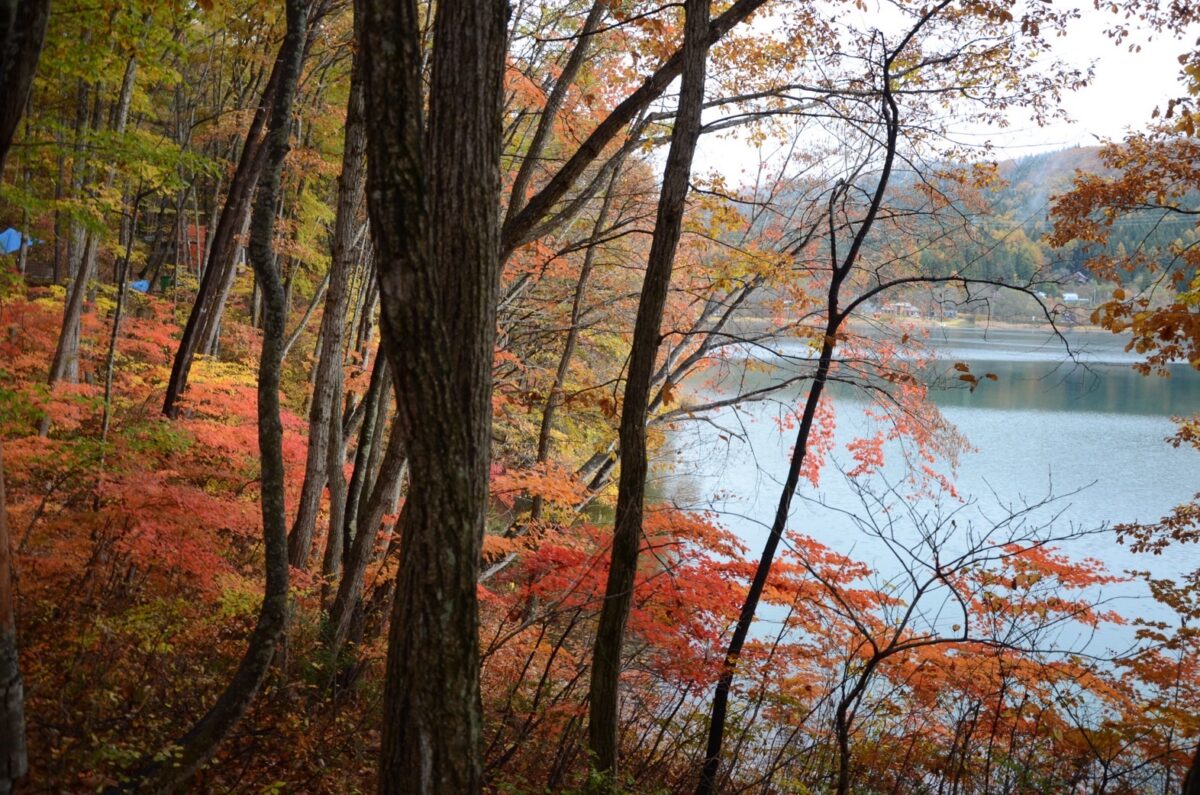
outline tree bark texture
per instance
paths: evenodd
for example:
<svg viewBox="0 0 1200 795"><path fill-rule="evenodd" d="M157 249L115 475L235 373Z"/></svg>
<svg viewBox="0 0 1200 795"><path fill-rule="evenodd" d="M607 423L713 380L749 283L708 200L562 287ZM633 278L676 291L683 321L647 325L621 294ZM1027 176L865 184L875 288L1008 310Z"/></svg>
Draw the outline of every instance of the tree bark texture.
<svg viewBox="0 0 1200 795"><path fill-rule="evenodd" d="M507 4L499 0L443 0L437 7L433 33L427 123L423 119L421 24L416 0L360 0L368 129L368 197L377 258L385 349L395 373L399 421L410 465L410 485L401 523L401 558L389 635L379 792L475 794L481 790L481 714L476 586L487 499L491 433L492 360L499 275L499 230L501 87L505 51Z"/></svg>
<svg viewBox="0 0 1200 795"><path fill-rule="evenodd" d="M345 526L343 538L349 540L356 538L359 526L358 519L359 506L364 493L369 493L374 475L373 452L383 425L393 392L386 355L380 352L372 365L371 375L367 392L348 418L344 418L343 435L350 435L355 415L361 418L358 422L358 438L350 482L347 490ZM344 554L348 559L350 552L348 542Z"/></svg>
<svg viewBox="0 0 1200 795"><path fill-rule="evenodd" d="M595 769L615 779L618 773L619 684L622 646L632 598L642 532L643 508L647 472L646 423L656 359L661 336L660 328L682 225L692 161L700 131L708 48L709 0L688 0L685 6L683 60L680 96L658 205L656 221L635 324L619 429L621 469L609 574L594 647L589 700L589 747Z"/></svg>
<svg viewBox="0 0 1200 795"><path fill-rule="evenodd" d="M4 87L3 96L0 96L0 176L2 176L6 156L25 108L41 51L49 14L49 0L0 0L0 86Z"/></svg>
<svg viewBox="0 0 1200 795"><path fill-rule="evenodd" d="M347 486L344 471L346 447L342 431L342 418L340 412L333 412L329 419L329 436L326 455L327 480L330 498L325 551L322 560L322 604L326 603L326 597L332 581L340 575L343 559ZM342 391L342 379L339 371L336 390L339 404Z"/></svg>
<svg viewBox="0 0 1200 795"><path fill-rule="evenodd" d="M25 733L23 685L18 663L18 649L16 632L11 547L7 518L7 510L2 453L0 453L0 795L11 792L17 781L26 775L28 767Z"/></svg>
<svg viewBox="0 0 1200 795"><path fill-rule="evenodd" d="M326 630L326 645L333 656L339 654L349 635L353 615L363 597L366 570L372 559L383 517L396 504L406 468L406 460L402 434L397 426L393 426L379 473L366 501L362 503L352 525L357 528L344 564L344 570L330 612ZM375 431L381 435L384 429L380 428ZM352 526L348 521L344 532Z"/></svg>
<svg viewBox="0 0 1200 795"><path fill-rule="evenodd" d="M361 57L356 53L352 75L345 130L345 140L332 245L332 257L320 334L321 346L309 419L309 442L304 479L297 513L289 538L289 557L292 566L302 570L307 568L322 492L334 468L327 461L330 452L331 416L339 423L342 393L343 335L348 303L348 283L355 264L354 249L355 215L362 198L366 140L361 73ZM339 438L337 455L343 455Z"/></svg>

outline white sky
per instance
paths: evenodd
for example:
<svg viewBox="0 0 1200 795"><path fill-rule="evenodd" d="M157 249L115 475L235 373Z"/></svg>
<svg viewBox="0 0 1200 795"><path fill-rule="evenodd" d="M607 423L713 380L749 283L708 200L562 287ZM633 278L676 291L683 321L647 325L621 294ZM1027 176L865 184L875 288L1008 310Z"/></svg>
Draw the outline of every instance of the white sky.
<svg viewBox="0 0 1200 795"><path fill-rule="evenodd" d="M1079 66L1095 61L1094 77L1091 86L1065 97L1064 106L1075 122L1057 124L1044 128L1014 121L1013 127L994 138L1007 147L1016 147L1014 154L1098 143L1098 138L1121 138L1127 130L1146 127L1156 107L1165 107L1167 100L1183 93L1178 56L1194 45L1195 37L1188 39L1159 38L1152 40L1135 34L1118 46L1104 34L1104 29L1118 18L1091 8L1090 3L1082 7L1082 18L1074 23L1070 36L1055 40L1055 52L1062 59ZM1141 52L1129 52L1131 43L1141 43Z"/></svg>
<svg viewBox="0 0 1200 795"><path fill-rule="evenodd" d="M1070 147L1095 145L1103 138L1120 139L1129 129L1140 129L1149 124L1155 107L1165 107L1167 100L1183 93L1178 56L1196 46L1197 30L1183 39L1161 37L1153 39L1135 33L1118 46L1104 34L1104 29L1120 18L1092 9L1090 0L1066 0L1081 10L1082 17L1072 23L1070 35L1054 40L1054 55L1083 70L1094 61L1094 76L1090 87L1065 95L1063 106L1073 121L1039 127L1020 111L1013 111L1008 128L976 128L969 131L957 130L954 139L964 143L991 141L995 149L993 157L1000 159ZM704 136L696 157L698 170L717 170L735 184L747 177L757 164L757 155L748 143L725 136ZM1140 52L1129 52L1130 44L1142 44Z"/></svg>

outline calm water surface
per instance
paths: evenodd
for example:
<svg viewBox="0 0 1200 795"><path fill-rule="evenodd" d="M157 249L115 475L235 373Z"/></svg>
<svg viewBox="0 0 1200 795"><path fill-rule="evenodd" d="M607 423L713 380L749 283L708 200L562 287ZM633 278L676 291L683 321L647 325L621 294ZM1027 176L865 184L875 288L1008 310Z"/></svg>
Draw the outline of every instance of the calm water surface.
<svg viewBox="0 0 1200 795"><path fill-rule="evenodd" d="M1170 417L1200 411L1200 374L1186 367L1172 367L1170 378L1140 376L1128 366L1136 360L1112 335L1091 331L1067 335L1078 364L1064 363L1064 344L1040 330L933 329L928 345L942 384L955 383L954 362L967 361L975 374L995 373L973 393L963 388L938 388L931 397L974 448L961 456L953 478L968 517L998 516L1005 506L1039 501L1052 493L1060 498L1034 517L1062 532L1071 527L1092 529L1123 522L1153 521L1200 490L1200 455L1189 449L1175 449L1162 441L1174 430ZM682 422L671 432L671 465L660 467L657 491L682 505L718 511L724 523L747 542L756 560L777 504L795 431L781 431L777 420L804 399L805 385L782 390L775 400L724 410L703 421ZM863 511L860 499L836 466L826 466L817 488L803 481L788 527L873 565L885 580L894 564L882 544L859 531L840 511ZM1062 548L1074 556L1099 558L1116 574L1137 567L1166 577L1200 566L1200 548L1180 547L1163 556L1133 555L1108 531L1064 543ZM870 398L851 386L833 389L837 428L833 462L852 467L845 443L872 433L875 427L866 414ZM753 356L766 364L720 382L693 386L689 399L699 401L759 386L797 372L802 365L760 351ZM1163 617L1139 582L1107 586L1103 594L1125 616ZM903 479L904 467L894 448L883 476L894 482ZM1111 647L1124 644L1129 633L1113 629L1095 641ZM777 353L805 356L802 345L777 347Z"/></svg>

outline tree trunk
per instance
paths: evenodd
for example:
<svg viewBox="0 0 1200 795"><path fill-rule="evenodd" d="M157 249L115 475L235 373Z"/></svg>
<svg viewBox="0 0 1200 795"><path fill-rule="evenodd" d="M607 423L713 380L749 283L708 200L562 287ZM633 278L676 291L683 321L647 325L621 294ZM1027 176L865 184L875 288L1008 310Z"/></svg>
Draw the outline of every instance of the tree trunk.
<svg viewBox="0 0 1200 795"><path fill-rule="evenodd" d="M278 57L264 88L230 184L228 194L214 229L207 242L208 258L203 270L203 277L177 349L164 398L163 414L171 418L177 417L179 399L186 388L195 354L214 354L221 327L221 317L230 291L236 279L239 230L244 229L250 218L250 203L265 163L265 141L261 135L269 110L279 89L279 71L283 67ZM307 4L308 29L301 51L301 64L306 57L318 27L315 22L329 10L329 0L311 0Z"/></svg>
<svg viewBox="0 0 1200 795"><path fill-rule="evenodd" d="M770 532L728 648L723 673L717 685L710 720L707 751L697 795L710 795L715 792L729 698L736 661L739 657L751 625L775 555L784 531L807 452L807 446L816 413L831 365L834 350L833 333L829 332L822 347L816 372L806 400L786 479L781 494Z"/></svg>
<svg viewBox="0 0 1200 795"><path fill-rule="evenodd" d="M608 776L610 785L616 785L618 754L619 679L624 632L632 599L642 532L643 507L647 471L646 422L657 353L661 337L660 328L682 225L692 161L700 131L708 48L709 0L686 0L681 92L657 210L656 222L635 324L619 430L621 467L610 569L594 647L589 702L589 746L596 770Z"/></svg>
<svg viewBox="0 0 1200 795"><path fill-rule="evenodd" d="M355 261L353 249L356 213L363 193L366 139L360 57L356 55L352 74L345 129L345 141L332 246L333 250L320 336L321 346L309 419L309 442L304 479L297 513L289 538L289 558L292 566L302 570L307 568L321 495L333 467L327 462L331 451L330 438L332 424L341 422L343 347L343 338L349 294L348 283ZM336 448L337 458L344 455L340 434ZM332 523L329 535L335 535Z"/></svg>
<svg viewBox="0 0 1200 795"><path fill-rule="evenodd" d="M835 208L851 187L840 181L831 194L828 207L828 243L830 258L830 279L826 299L824 336L815 374L805 404L788 472L769 534L725 655L722 673L715 690L704 762L696 795L709 795L716 791L728 704L734 674L786 525L804 461L816 411L831 368L838 333L848 314L840 308L842 286L856 265L863 245L872 228L888 188L898 144L899 122L898 107L891 93L889 71L897 50L884 61L882 115L886 130L883 166L868 207L843 258L839 259L835 217ZM848 761L844 761L847 769L839 775L838 787L848 786ZM848 760L848 752L842 758Z"/></svg>
<svg viewBox="0 0 1200 795"><path fill-rule="evenodd" d="M265 163L264 141L262 135L273 102L279 88L282 73L287 67L282 49L276 59L245 138L238 164L231 179L226 200L211 236L210 253L193 307L188 317L173 363L164 401L163 413L172 419L177 415L179 398L185 389L195 354L210 347L218 325L219 315L229 288L236 273L237 236L250 210L250 202Z"/></svg>
<svg viewBox="0 0 1200 795"><path fill-rule="evenodd" d="M1195 753L1189 770L1184 778L1182 791L1182 795L1200 795L1200 747Z"/></svg>
<svg viewBox="0 0 1200 795"><path fill-rule="evenodd" d="M344 472L346 447L342 434L342 419L340 413L335 412L331 415L327 453L327 477L330 500L328 527L325 550L322 561L322 604L327 602L326 595L333 581L341 572L344 543L343 539L347 489ZM341 379L339 374L337 392L341 393Z"/></svg>
<svg viewBox="0 0 1200 795"><path fill-rule="evenodd" d="M126 242L125 253L118 266L116 275L117 285L117 295L105 364L104 387L100 439L100 452L97 467L97 485L93 498L94 510L99 511L106 458L106 446L112 418L113 383L117 348L123 319L127 293L127 285L134 240L132 228L136 226L143 194L133 196L131 215L131 230Z"/></svg>
<svg viewBox="0 0 1200 795"><path fill-rule="evenodd" d="M328 273L318 286L303 315L287 338L283 348L283 358L287 359L288 355L299 340L316 310L317 305L325 298L331 275ZM318 336L317 349L317 357L320 358L320 336ZM316 368L313 369L315 376Z"/></svg>
<svg viewBox="0 0 1200 795"><path fill-rule="evenodd" d="M410 486L403 512L400 568L389 635L379 792L478 794L482 786L477 579L488 490L491 432L492 359L499 278L499 230L501 86L505 52L507 4L499 0L443 0L436 6L426 126L423 122L421 20L416 0L360 0L368 125L369 200L378 267L385 345L396 379L398 418L410 463Z"/></svg>
<svg viewBox="0 0 1200 795"><path fill-rule="evenodd" d="M356 530L350 550L346 556L343 574L329 614L326 632L326 647L336 659L349 634L352 619L362 600L366 569L372 559L383 517L389 509L393 509L398 499L406 467L403 437L398 427L393 425L381 468L368 497L353 520Z"/></svg>
<svg viewBox="0 0 1200 795"><path fill-rule="evenodd" d="M356 303L357 321L351 326L355 329L354 348L366 368L370 356L372 343L376 335L375 312L378 302L378 284L373 245L368 235L363 255L362 282L359 299Z"/></svg>
<svg viewBox="0 0 1200 795"><path fill-rule="evenodd" d="M0 7L0 86L5 87L0 98L0 177L2 177L5 160L26 105L43 42L49 14L49 0L6 0Z"/></svg>
<svg viewBox="0 0 1200 795"><path fill-rule="evenodd" d="M524 206L527 192L536 164L541 158L555 121L569 90L585 60L591 41L592 36L608 6L606 2L595 0L577 36L577 40L542 110L533 136L514 181L505 218L506 222L517 215Z"/></svg>
<svg viewBox="0 0 1200 795"><path fill-rule="evenodd" d="M64 196L64 186L66 182L66 158L64 154L64 138L62 130L55 130L55 138L58 150L56 178L54 182L54 247L52 279L54 284L59 284L62 279L64 266L69 255L67 238L68 230L61 207Z"/></svg>
<svg viewBox="0 0 1200 795"><path fill-rule="evenodd" d="M661 96L682 72L684 61L683 51L677 51L624 100L616 106L550 179L545 186L526 202L521 211L505 221L502 233L502 255L505 259L517 248L530 240L533 232L571 188L594 160L601 155L608 143L647 107ZM764 4L767 0L736 0L713 21L706 31L705 44L710 46L721 39L728 31L745 20Z"/></svg>
<svg viewBox="0 0 1200 795"><path fill-rule="evenodd" d="M79 362L80 328L83 306L89 283L93 277L97 260L99 241L95 232L87 232L83 252L68 298L64 313L63 323L47 382L52 386L62 379L72 382L78 381ZM137 57L131 56L128 61L112 118L112 130L118 137L125 132L137 70ZM102 187L105 191L110 190L115 179L115 167L109 167Z"/></svg>
<svg viewBox="0 0 1200 795"><path fill-rule="evenodd" d="M0 795L11 792L16 782L25 776L28 768L25 735L23 684L18 664L18 648L16 635L11 548L7 519L7 510L2 453L0 453Z"/></svg>
<svg viewBox="0 0 1200 795"><path fill-rule="evenodd" d="M83 190L88 174L85 137L91 115L89 109L89 104L92 86L81 77L77 80L72 141L73 156L70 161L70 198L75 199L83 195ZM66 262L68 280L76 278L84 246L85 229L79 221L72 218L68 223L69 230ZM90 42L91 30L85 32L83 39L85 43Z"/></svg>
<svg viewBox="0 0 1200 795"><path fill-rule="evenodd" d="M285 316L282 285L273 258L274 219L284 160L288 149L291 108L301 69L307 16L302 0L286 0L287 32L280 50L280 81L271 109L266 145L267 157L254 207L250 245L251 262L264 289L266 315L258 385L258 428L261 468L261 499L266 577L266 587L258 618L245 655L229 684L213 706L177 744L179 750L163 759L150 759L131 784L132 790L171 793L183 785L212 755L225 736L246 711L265 678L286 622L288 603L288 575L282 434L279 394Z"/></svg>
<svg viewBox="0 0 1200 795"><path fill-rule="evenodd" d="M246 234L250 220L249 196L253 195L254 185L252 181L246 203L239 209L242 231L240 235L227 239L225 248L221 254L221 265L223 269L216 291L208 296L210 305L200 329L196 353L216 357L222 326L225 306L237 276L238 270L240 246L237 238ZM331 0L306 0L310 24L302 55L302 63L306 60L318 28L315 22L327 13ZM293 272L290 267L277 266L281 273L287 274L286 289L287 301L284 308L291 309L291 279ZM279 219L285 217L285 209L294 215L295 203L288 204L286 195L281 194L277 208ZM304 193L305 176L301 174L295 196ZM294 119L298 134L304 120L297 115ZM251 167L252 174L262 172L262 162ZM310 144L306 127L305 136L302 140L303 147ZM260 162L265 153L260 145L257 155Z"/></svg>
<svg viewBox="0 0 1200 795"><path fill-rule="evenodd" d="M614 169L594 224L580 271L572 304L570 323L553 382L544 407L537 444L536 461L542 463L548 460L551 447L551 438L556 412L562 401L562 394L578 338L586 293L598 246L611 206L613 193L620 171L619 164ZM536 522L540 519L544 500L540 494L533 498L529 519Z"/></svg>
<svg viewBox="0 0 1200 795"><path fill-rule="evenodd" d="M346 514L347 526L342 536L347 539L354 538L359 503L364 493L370 493L373 465L368 463L378 434L382 433L382 427L376 430L376 418L386 419L386 407L390 405L391 381L388 373L386 356L380 353L372 367L369 385L366 393L351 415L359 415L361 419L351 478L347 491ZM344 435L349 435L349 423L344 423ZM348 557L348 549L343 551Z"/></svg>

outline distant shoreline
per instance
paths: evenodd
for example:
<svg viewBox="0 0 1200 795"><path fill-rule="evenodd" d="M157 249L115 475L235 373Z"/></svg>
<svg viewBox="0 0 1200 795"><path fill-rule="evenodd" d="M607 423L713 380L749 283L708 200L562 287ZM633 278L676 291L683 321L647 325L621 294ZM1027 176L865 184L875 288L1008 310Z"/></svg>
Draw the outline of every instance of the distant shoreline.
<svg viewBox="0 0 1200 795"><path fill-rule="evenodd" d="M1092 323L1060 324L1054 326L1046 320L1021 322L1008 320L988 319L970 321L963 318L941 320L930 318L923 318L891 316L882 316L867 318L855 316L849 320L851 326L859 326L889 320L897 321L897 325L906 325L921 329L946 328L1018 330L1043 329L1048 331L1055 327L1061 332L1089 332L1112 333L1107 330Z"/></svg>

